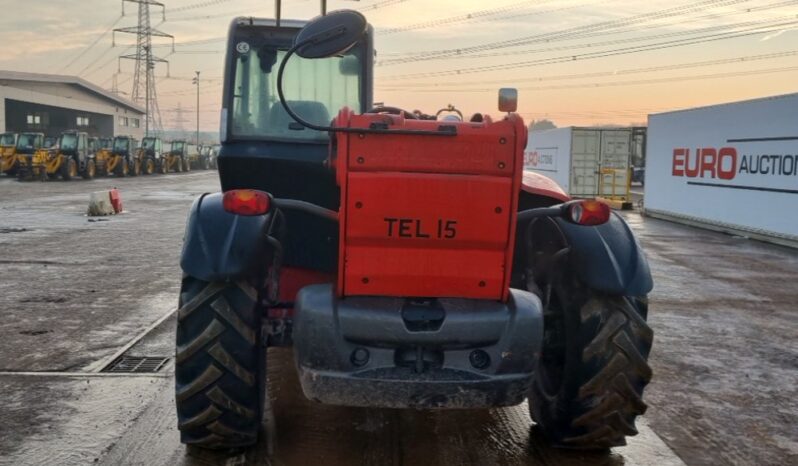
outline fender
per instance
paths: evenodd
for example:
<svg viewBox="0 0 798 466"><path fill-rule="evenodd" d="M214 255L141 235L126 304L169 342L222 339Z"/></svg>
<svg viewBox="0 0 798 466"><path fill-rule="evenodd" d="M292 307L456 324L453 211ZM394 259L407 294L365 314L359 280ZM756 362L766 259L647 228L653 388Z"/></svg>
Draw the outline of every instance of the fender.
<svg viewBox="0 0 798 466"><path fill-rule="evenodd" d="M580 279L590 288L615 295L644 296L652 290L653 282L647 260L633 232L623 218L613 211L609 221L602 225L591 227L572 224L561 218L554 219L567 241L571 249L571 259Z"/></svg>
<svg viewBox="0 0 798 466"><path fill-rule="evenodd" d="M192 205L185 233L180 265L183 271L187 274L208 282L229 280L261 274L271 262L272 249L268 244L267 238L272 226L273 216L271 212L260 216L243 216L229 213L223 209L221 193L205 194L197 198Z"/></svg>

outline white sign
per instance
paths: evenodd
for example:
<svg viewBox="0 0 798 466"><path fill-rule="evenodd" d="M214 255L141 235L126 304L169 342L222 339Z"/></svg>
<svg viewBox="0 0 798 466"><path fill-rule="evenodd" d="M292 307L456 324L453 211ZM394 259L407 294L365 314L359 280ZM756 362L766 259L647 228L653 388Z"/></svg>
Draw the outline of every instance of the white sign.
<svg viewBox="0 0 798 466"><path fill-rule="evenodd" d="M524 155L524 168L542 171L557 171L557 147L548 147L546 148L536 148L531 151L526 151Z"/></svg>
<svg viewBox="0 0 798 466"><path fill-rule="evenodd" d="M645 186L645 205L647 209L679 215L767 235L785 236L798 239L798 94L654 115L649 116L648 144Z"/></svg>

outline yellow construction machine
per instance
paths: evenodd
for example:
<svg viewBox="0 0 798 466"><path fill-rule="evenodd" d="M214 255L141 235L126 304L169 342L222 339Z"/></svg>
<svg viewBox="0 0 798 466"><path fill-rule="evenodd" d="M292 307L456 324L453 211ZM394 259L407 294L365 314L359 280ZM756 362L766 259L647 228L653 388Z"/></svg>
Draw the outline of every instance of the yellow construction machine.
<svg viewBox="0 0 798 466"><path fill-rule="evenodd" d="M43 180L59 176L64 180L71 180L79 175L86 179L92 179L96 174L96 165L93 154L89 150L89 139L87 133L70 130L61 134L56 145L49 148L39 148L25 164L24 167L20 166L20 179L39 179Z"/></svg>
<svg viewBox="0 0 798 466"><path fill-rule="evenodd" d="M170 142L170 147L169 151L165 153L162 162L159 166L159 171L163 174L169 173L170 171L181 172L190 170L190 166L188 150L188 144L183 140L175 140Z"/></svg>
<svg viewBox="0 0 798 466"><path fill-rule="evenodd" d="M138 141L130 136L116 136L112 141L109 148L103 148L97 152L96 159L98 171L107 174L113 174L118 177L125 177L131 174L135 174L135 159L138 146Z"/></svg>
<svg viewBox="0 0 798 466"><path fill-rule="evenodd" d="M16 169L17 162L16 159L16 146L18 135L12 132L7 132L0 135L0 172L7 173L12 176Z"/></svg>
<svg viewBox="0 0 798 466"><path fill-rule="evenodd" d="M32 165L32 160L37 152L43 147L44 136L42 133L28 132L18 134L13 166L10 167L9 173L15 173L21 180L30 178L32 174L29 169Z"/></svg>
<svg viewBox="0 0 798 466"><path fill-rule="evenodd" d="M142 139L142 145L135 151L135 155L131 164L131 171L134 176L141 174L150 175L159 170L164 158L162 140L157 137L146 137Z"/></svg>

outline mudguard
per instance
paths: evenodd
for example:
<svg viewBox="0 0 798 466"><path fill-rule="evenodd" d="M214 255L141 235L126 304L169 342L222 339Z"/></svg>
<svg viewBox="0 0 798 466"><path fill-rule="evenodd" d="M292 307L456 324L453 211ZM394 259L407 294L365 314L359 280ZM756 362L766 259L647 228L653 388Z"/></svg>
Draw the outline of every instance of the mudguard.
<svg viewBox="0 0 798 466"><path fill-rule="evenodd" d="M571 249L571 259L580 279L590 288L611 294L634 296L644 296L652 290L653 282L647 260L634 234L628 225L617 213L613 212L608 222L599 226L590 227L572 224L561 218L555 219L559 228L565 236Z"/></svg>
<svg viewBox="0 0 798 466"><path fill-rule="evenodd" d="M273 218L271 213L258 216L242 216L229 213L223 209L221 193L206 193L195 200L190 212L185 234L180 264L185 273L208 282L229 280L253 276L263 272L271 261L272 251L267 241Z"/></svg>

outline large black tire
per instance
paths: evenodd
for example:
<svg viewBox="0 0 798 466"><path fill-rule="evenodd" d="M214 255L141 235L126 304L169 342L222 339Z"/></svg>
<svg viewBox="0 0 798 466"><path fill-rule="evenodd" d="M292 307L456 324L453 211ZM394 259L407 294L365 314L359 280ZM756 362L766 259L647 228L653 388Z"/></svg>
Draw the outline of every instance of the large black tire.
<svg viewBox="0 0 798 466"><path fill-rule="evenodd" d="M255 443L261 422L265 392L265 349L261 343L261 329L256 290L246 283L209 283L187 276L182 281L176 343L176 404L182 443L217 449L244 447Z"/></svg>
<svg viewBox="0 0 798 466"><path fill-rule="evenodd" d="M148 157L144 159L142 169L142 173L145 175L151 175L155 173L157 166L156 168L156 163L154 159L149 157Z"/></svg>
<svg viewBox="0 0 798 466"><path fill-rule="evenodd" d="M71 157L67 157L60 167L60 173L62 180L67 181L71 180L77 173L77 164L75 160Z"/></svg>
<svg viewBox="0 0 798 466"><path fill-rule="evenodd" d="M125 159L123 159L117 163L114 169L114 175L117 177L126 177L129 173L129 162Z"/></svg>
<svg viewBox="0 0 798 466"><path fill-rule="evenodd" d="M546 270L537 272L526 288L541 294L544 304L544 345L538 370L529 395L530 414L544 435L556 446L579 449L603 449L625 445L627 436L636 436L635 419L647 410L642 398L643 390L653 374L647 362L653 339L653 332L647 324L647 298L608 295L589 289L576 276L567 249L551 255L551 242L531 254Z"/></svg>
<svg viewBox="0 0 798 466"><path fill-rule="evenodd" d="M90 180L94 178L97 174L97 170L96 163L94 159L90 159L86 161L86 166L81 173L82 179Z"/></svg>

